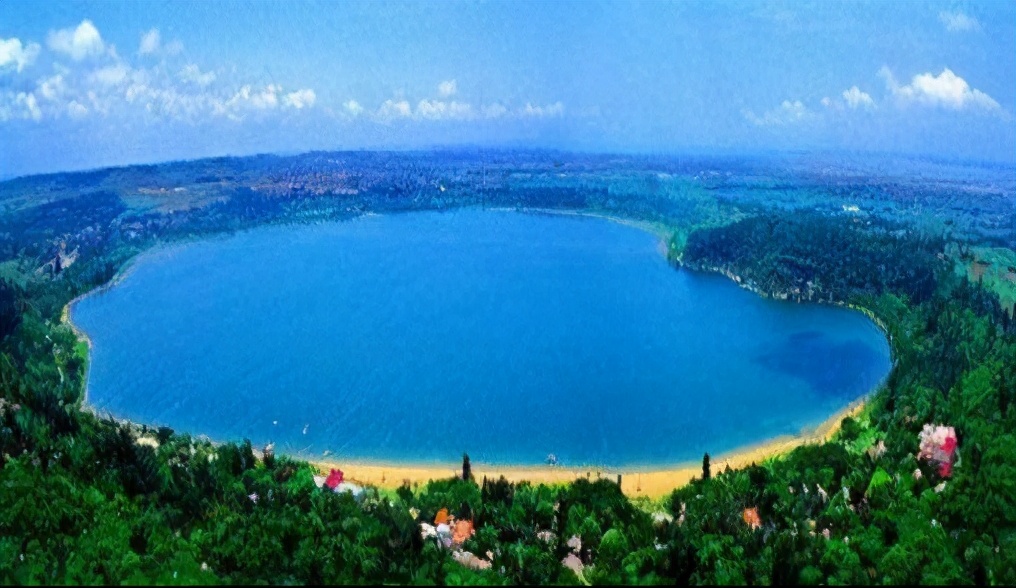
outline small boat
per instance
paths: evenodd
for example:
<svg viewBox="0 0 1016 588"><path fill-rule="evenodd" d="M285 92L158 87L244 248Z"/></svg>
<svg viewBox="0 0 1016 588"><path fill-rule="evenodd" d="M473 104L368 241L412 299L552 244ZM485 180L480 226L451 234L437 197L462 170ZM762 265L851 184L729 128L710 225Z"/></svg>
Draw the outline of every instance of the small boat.
<svg viewBox="0 0 1016 588"><path fill-rule="evenodd" d="M552 453L547 456L546 460L547 464L552 465L557 465L558 461L558 460L555 454Z"/></svg>

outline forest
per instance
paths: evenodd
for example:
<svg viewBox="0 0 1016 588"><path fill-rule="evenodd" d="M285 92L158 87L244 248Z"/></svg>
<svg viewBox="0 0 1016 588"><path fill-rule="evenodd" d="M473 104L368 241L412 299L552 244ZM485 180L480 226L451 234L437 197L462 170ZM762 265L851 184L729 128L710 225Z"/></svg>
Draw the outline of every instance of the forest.
<svg viewBox="0 0 1016 588"><path fill-rule="evenodd" d="M219 159L22 178L0 183L0 502L0 581L4 584L292 584L296 583L507 584L1016 584L1016 318L990 286L954 269L960 252L979 246L1003 249L1016 242L1012 194L981 200L982 215L950 214L940 186L916 189L905 197L868 178L851 191L780 161L764 163L780 179L783 198L770 200L774 185L760 185L758 162L605 158L552 153L473 154L318 153L286 158ZM837 436L741 470L712 471L706 458L700 477L661 500L627 498L612 480L544 485L473 478L465 456L461 476L392 491L333 492L334 475L322 483L313 465L241 441L218 444L185 433L96 415L82 402L88 350L61 315L71 299L109 282L140 252L160 244L273 223L338 221L369 212L445 209L459 206L575 209L653 223L667 232L671 262L692 270L722 272L763 296L848 305L868 311L890 335L894 369L858 415L845 419ZM843 206L844 191L878 201L880 206L856 210ZM927 218L915 219L893 202L924 199Z"/></svg>

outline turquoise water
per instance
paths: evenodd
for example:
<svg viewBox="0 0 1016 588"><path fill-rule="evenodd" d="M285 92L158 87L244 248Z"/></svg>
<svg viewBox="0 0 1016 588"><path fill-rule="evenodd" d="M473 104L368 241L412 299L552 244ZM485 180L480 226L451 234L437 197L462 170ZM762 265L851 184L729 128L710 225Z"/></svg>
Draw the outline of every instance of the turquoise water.
<svg viewBox="0 0 1016 588"><path fill-rule="evenodd" d="M256 446L273 441L278 451L312 457L327 451L337 458L454 463L466 451L475 462L539 464L552 452L566 465L639 466L675 464L814 426L876 386L890 370L888 342L864 315L841 308L764 300L719 276L673 269L664 259L656 236L602 219L468 210L368 217L342 223L265 228L223 238L182 245L143 256L120 284L78 301L71 316L94 342L87 391L90 405L116 416L222 440L252 439Z"/></svg>

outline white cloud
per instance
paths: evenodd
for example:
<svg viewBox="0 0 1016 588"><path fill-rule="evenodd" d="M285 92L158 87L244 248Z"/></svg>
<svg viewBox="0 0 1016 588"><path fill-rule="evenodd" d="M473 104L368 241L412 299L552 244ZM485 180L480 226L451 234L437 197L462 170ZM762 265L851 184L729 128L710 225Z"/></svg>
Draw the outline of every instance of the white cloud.
<svg viewBox="0 0 1016 588"><path fill-rule="evenodd" d="M178 76L181 80L203 87L207 86L216 80L216 74L211 71L202 73L197 65L193 64L188 64L179 71Z"/></svg>
<svg viewBox="0 0 1016 588"><path fill-rule="evenodd" d="M31 119L37 121L42 118L42 112L34 93L16 92L8 91L0 94L0 121L5 121L13 119Z"/></svg>
<svg viewBox="0 0 1016 588"><path fill-rule="evenodd" d="M407 118L412 116L412 110L409 102L405 100L395 101L387 99L376 112L376 117L381 120L390 120L398 118Z"/></svg>
<svg viewBox="0 0 1016 588"><path fill-rule="evenodd" d="M419 118L432 120L451 119L455 119L460 120L472 117L472 108L470 104L457 102L456 101L448 102L424 99L418 103L415 114Z"/></svg>
<svg viewBox="0 0 1016 588"><path fill-rule="evenodd" d="M381 122L388 122L398 119L427 120L454 120L463 121L481 118L490 119L507 118L548 118L562 116L564 112L564 105L560 101L544 105L526 103L523 107L512 109L500 103L493 103L483 106L478 109L468 102L448 101L433 99L421 99L414 109L406 99L388 99L373 114L374 119ZM347 102L346 109L355 116L362 109L358 103L351 101L354 106Z"/></svg>
<svg viewBox="0 0 1016 588"><path fill-rule="evenodd" d="M978 20L963 13L958 11L955 12L943 11L939 13L939 19L949 32L959 32L976 30L980 30L980 24Z"/></svg>
<svg viewBox="0 0 1016 588"><path fill-rule="evenodd" d="M446 98L456 94L457 90L457 84L455 79L441 82L438 86L439 96Z"/></svg>
<svg viewBox="0 0 1016 588"><path fill-rule="evenodd" d="M68 116L74 119L79 119L88 115L88 109L84 105L73 99L67 106L67 110Z"/></svg>
<svg viewBox="0 0 1016 588"><path fill-rule="evenodd" d="M955 110L962 110L968 107L1001 112L999 103L982 91L970 88L969 84L962 78L954 74L950 69L946 68L938 75L927 73L915 75L910 84L900 85L887 67L883 67L878 74L886 80L888 89L897 99L900 104L904 105L912 103L949 108Z"/></svg>
<svg viewBox="0 0 1016 588"><path fill-rule="evenodd" d="M563 113L564 107L562 103L559 101L552 104L541 106L535 105L528 103L520 110L519 114L524 117L549 117L558 116Z"/></svg>
<svg viewBox="0 0 1016 588"><path fill-rule="evenodd" d="M42 117L42 113L39 107L34 93L28 93L20 92L16 95L15 104L23 108L23 118L31 118L32 120L39 121Z"/></svg>
<svg viewBox="0 0 1016 588"><path fill-rule="evenodd" d="M29 43L23 46L19 38L11 38L9 39L0 39L0 69L13 65L17 72L21 72L25 67L32 64L39 53L41 47L36 43Z"/></svg>
<svg viewBox="0 0 1016 588"><path fill-rule="evenodd" d="M159 50L161 43L160 33L157 28L153 28L144 34L143 33L139 46L138 53L142 55L147 55L155 53Z"/></svg>
<svg viewBox="0 0 1016 588"><path fill-rule="evenodd" d="M362 113L364 109L356 100L351 99L346 102L342 105L345 109L351 116L355 117Z"/></svg>
<svg viewBox="0 0 1016 588"><path fill-rule="evenodd" d="M230 112L235 113L240 110L251 108L257 110L266 110L275 108L278 104L278 94L281 89L278 85L268 84L263 90L257 91L252 90L251 85L244 85L228 100L224 104L225 112Z"/></svg>
<svg viewBox="0 0 1016 588"><path fill-rule="evenodd" d="M65 86L63 75L57 74L49 78L42 80L38 84L38 90L40 95L47 100L55 100L63 93Z"/></svg>
<svg viewBox="0 0 1016 588"><path fill-rule="evenodd" d="M250 112L264 113L281 107L299 110L312 107L316 101L316 93L311 89L301 89L287 94L283 94L283 89L280 85L270 84L259 90L253 88L249 85L242 86L229 100L223 101L200 94L195 97L197 101L193 110L199 110L206 104L210 105L211 113L218 116L224 116L235 121L243 120L246 114Z"/></svg>
<svg viewBox="0 0 1016 588"><path fill-rule="evenodd" d="M862 91L856 85L841 93L849 108L856 109L861 107L870 108L874 107L874 101L870 95Z"/></svg>
<svg viewBox="0 0 1016 588"><path fill-rule="evenodd" d="M162 43L161 33L157 28L153 28L142 35L139 45L138 55L155 55L159 54L166 55L175 55L181 53L183 49L183 44L178 40L173 40L167 43Z"/></svg>
<svg viewBox="0 0 1016 588"><path fill-rule="evenodd" d="M273 109L278 105L278 93L282 90L280 86L273 84L268 84L263 90L249 95L248 101L253 108L260 110ZM250 88L248 86L244 88Z"/></svg>
<svg viewBox="0 0 1016 588"><path fill-rule="evenodd" d="M84 20L74 29L65 29L50 32L46 41L52 50L66 55L79 62L87 57L103 54L104 44L98 31L90 20Z"/></svg>
<svg viewBox="0 0 1016 588"><path fill-rule="evenodd" d="M127 77L130 72L129 68L122 64L116 64L99 69L90 74L89 78L91 82L106 86L114 86L123 82Z"/></svg>
<svg viewBox="0 0 1016 588"><path fill-rule="evenodd" d="M761 116L756 115L753 111L749 110L743 111L743 115L750 121L759 126L782 126L806 121L814 117L814 113L808 110L801 101L792 101L785 100L778 108L768 111ZM828 105L824 100L823 104Z"/></svg>
<svg viewBox="0 0 1016 588"><path fill-rule="evenodd" d="M314 91L310 89L303 89L290 93L285 96L283 101L285 105L296 109L309 108L313 106L316 101L316 95Z"/></svg>
<svg viewBox="0 0 1016 588"><path fill-rule="evenodd" d="M315 90L303 86L287 93L279 84L262 85L238 82L236 86L223 87L223 69L204 71L196 64L184 62L179 69L168 66L166 61L145 64L144 56L163 56L183 51L180 41L166 42L157 27L140 34L138 50L120 58L114 47L106 42L90 20L83 20L77 26L49 32L46 40L55 57L50 75L39 78L34 87L0 90L0 121L13 120L79 119L96 116L110 118L141 115L150 121L152 117L194 124L220 117L241 122L249 116L260 118L286 111L293 112L322 107L323 111L332 113L331 105L319 103ZM338 106L348 120L362 115L381 123L396 120L427 121L470 121L479 119L522 118L548 118L562 116L565 108L561 102L545 104L528 102L522 106L493 102L484 106L454 99L458 94L457 80L449 79L437 84L437 97L411 101L399 94L372 110L351 99ZM36 42L24 47L20 39L0 40L0 68L23 69L36 60L41 48ZM101 58L88 65L67 66L70 60L82 62L94 57Z"/></svg>

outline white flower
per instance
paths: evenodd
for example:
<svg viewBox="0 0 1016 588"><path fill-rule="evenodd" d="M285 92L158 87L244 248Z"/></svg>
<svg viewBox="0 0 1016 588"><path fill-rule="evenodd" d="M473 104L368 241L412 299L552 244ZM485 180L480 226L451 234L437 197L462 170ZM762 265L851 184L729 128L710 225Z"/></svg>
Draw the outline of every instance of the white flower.
<svg viewBox="0 0 1016 588"><path fill-rule="evenodd" d="M581 538L577 536L573 536L567 541L566 545L571 549L576 552L581 551Z"/></svg>

